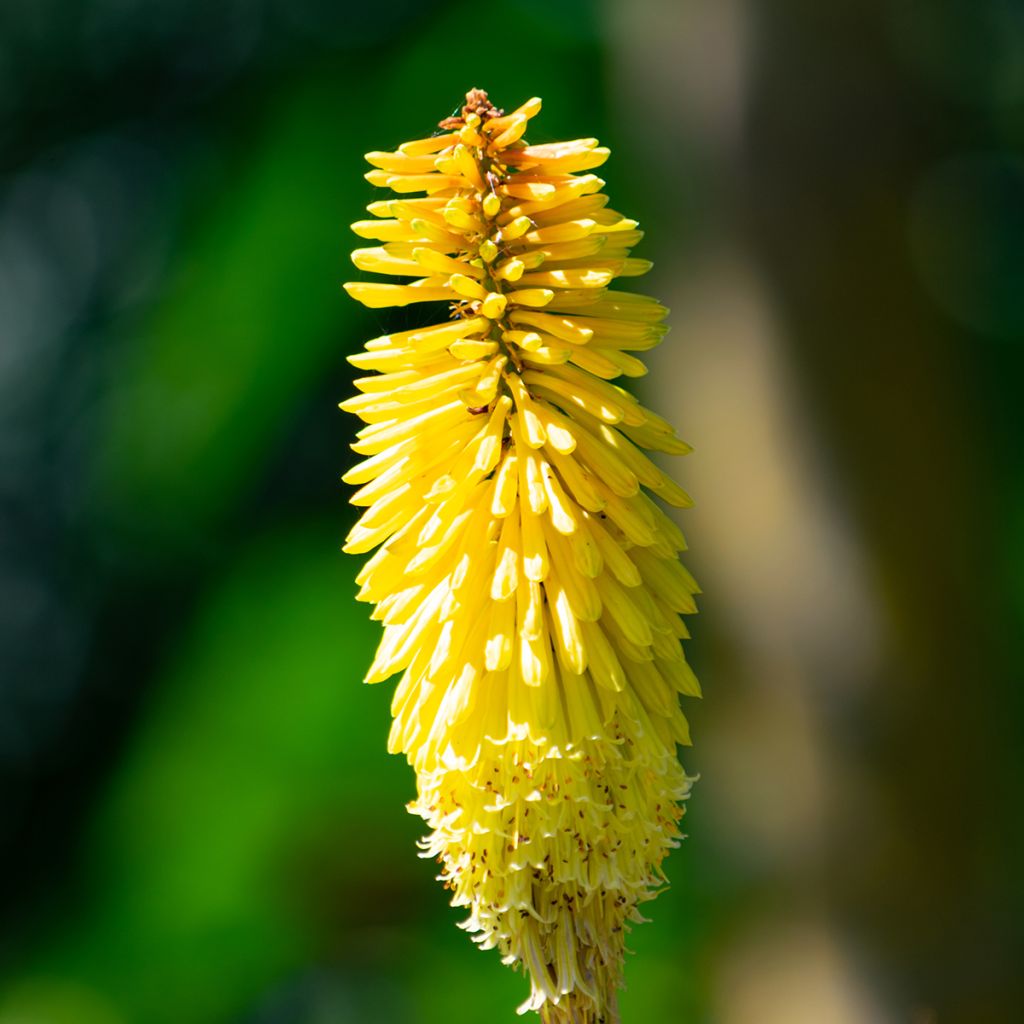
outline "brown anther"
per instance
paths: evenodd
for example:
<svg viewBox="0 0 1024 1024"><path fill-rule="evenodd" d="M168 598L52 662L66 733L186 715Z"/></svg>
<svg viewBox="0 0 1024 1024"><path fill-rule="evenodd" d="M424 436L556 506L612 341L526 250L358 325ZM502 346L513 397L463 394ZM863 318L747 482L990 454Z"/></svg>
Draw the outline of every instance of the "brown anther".
<svg viewBox="0 0 1024 1024"><path fill-rule="evenodd" d="M466 117L473 113L477 113L482 121L503 116L504 110L495 107L489 100L486 91L476 88L471 88L466 95L466 100L460 115L454 115L446 118L439 122L438 127L444 130L455 130L464 126Z"/></svg>

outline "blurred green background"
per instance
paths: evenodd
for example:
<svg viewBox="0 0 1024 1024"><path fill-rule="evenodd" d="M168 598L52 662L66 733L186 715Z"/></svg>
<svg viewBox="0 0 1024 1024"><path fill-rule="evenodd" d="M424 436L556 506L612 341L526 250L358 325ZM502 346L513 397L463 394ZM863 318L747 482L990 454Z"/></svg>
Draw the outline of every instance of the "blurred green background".
<svg viewBox="0 0 1024 1024"><path fill-rule="evenodd" d="M683 760L701 776L686 819L690 838L667 865L673 883L635 934L623 1004L625 1024L941 1024L1022 1020L1024 583L1024 16L1018 3L749 0L353 4L324 0L5 0L0 1L0 874L0 1024L323 1024L511 1021L526 984L460 933L430 864L416 858L412 771L385 753L389 692L359 685L376 636L351 582L359 563L338 553L351 517L341 483L354 424L335 408L351 387L344 356L406 315L365 311L342 294L353 222L373 198L361 154L427 134L476 85L507 109L541 94L534 141L595 135L614 148L603 173L614 203L649 231L638 253L657 262L643 287L671 306L673 330L640 389L697 449L675 471L699 502L683 519L705 595L691 650L708 698L691 712L695 744Z"/></svg>

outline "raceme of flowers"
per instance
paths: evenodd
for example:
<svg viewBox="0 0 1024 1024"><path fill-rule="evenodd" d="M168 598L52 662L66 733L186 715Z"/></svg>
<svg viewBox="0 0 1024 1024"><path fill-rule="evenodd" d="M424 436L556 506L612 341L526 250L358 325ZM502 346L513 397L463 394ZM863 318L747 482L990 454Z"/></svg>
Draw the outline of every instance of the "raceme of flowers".
<svg viewBox="0 0 1024 1024"><path fill-rule="evenodd" d="M427 303L423 326L375 338L349 360L367 375L355 381L359 394L341 404L365 423L353 448L363 458L345 476L363 513L347 538L346 552L373 553L357 576L360 600L372 603L384 632L366 682L400 676L394 695L389 750L404 753L416 772L418 797L409 807L431 827L422 854L436 859L453 904L469 911L463 926L477 942L528 974L532 992L519 1011L536 1010L546 1024L615 1023L627 928L665 881L661 864L680 837L678 825L691 782L677 760L676 745L690 742L678 695L700 695L681 645L698 587L677 559L685 538L660 505L690 506L686 494L645 452L687 453L669 425L613 381L645 374L639 355L662 340L666 309L649 297L617 289L612 281L642 275L651 264L629 254L642 235L635 222L610 209L595 170L610 154L593 139L530 145L523 136L542 103L536 97L506 116L474 89L460 115L444 120L439 133L367 156L370 182L395 194L368 206L373 218L352 225L367 245L351 255L358 269L393 279L345 284L350 295L371 308Z"/></svg>

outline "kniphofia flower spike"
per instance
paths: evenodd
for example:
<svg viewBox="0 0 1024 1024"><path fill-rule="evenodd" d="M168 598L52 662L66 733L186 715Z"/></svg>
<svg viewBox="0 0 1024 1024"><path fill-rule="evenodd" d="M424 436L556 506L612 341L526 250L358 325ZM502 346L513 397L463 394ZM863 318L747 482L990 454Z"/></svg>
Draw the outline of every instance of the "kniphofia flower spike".
<svg viewBox="0 0 1024 1024"><path fill-rule="evenodd" d="M678 824L691 783L677 760L676 745L690 742L678 695L700 695L680 644L698 587L678 560L684 536L654 498L685 508L691 499L643 452L686 453L670 426L612 380L646 372L637 355L660 342L666 309L646 296L612 288L613 278L642 275L650 264L628 254L642 235L635 222L608 208L602 180L590 172L609 156L593 139L529 146L522 137L542 102L533 98L506 116L474 89L460 115L441 122L442 133L367 156L370 182L398 194L368 206L375 219L354 223L355 234L378 243L352 253L356 267L407 281L347 283L349 295L373 308L424 303L448 303L446 320L370 340L350 362L374 374L355 381L360 394L341 405L365 421L353 449L364 457L343 479L359 486L351 501L366 508L344 547L353 554L378 549L358 574L359 599L373 603L384 633L366 682L380 682L400 672L388 749L405 754L417 773L418 798L410 806L433 830L423 841L424 856L436 857L454 905L469 909L465 926L482 948L499 948L505 962L528 971L532 993L520 1009L538 1011L545 1024L615 1023L627 925L664 882L662 861L679 838Z"/></svg>

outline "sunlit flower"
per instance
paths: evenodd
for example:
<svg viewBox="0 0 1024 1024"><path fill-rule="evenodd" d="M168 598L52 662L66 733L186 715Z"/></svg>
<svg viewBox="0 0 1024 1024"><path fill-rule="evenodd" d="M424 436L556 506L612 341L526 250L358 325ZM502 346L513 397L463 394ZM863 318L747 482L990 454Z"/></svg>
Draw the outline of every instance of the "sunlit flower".
<svg viewBox="0 0 1024 1024"><path fill-rule="evenodd" d="M646 296L609 288L614 278L642 275L650 263L628 255L641 236L635 222L608 208L602 180L590 172L609 156L593 139L528 146L523 135L542 102L533 98L506 116L474 89L460 115L442 122L440 134L369 155L368 180L399 195L369 205L375 218L352 225L358 236L381 243L352 253L356 267L408 281L349 283L348 293L369 307L449 302L449 319L373 339L350 362L375 374L355 381L360 394L341 405L366 422L353 449L364 457L343 479L360 486L351 501L366 508L344 547L354 554L378 548L356 577L384 632L367 683L402 674L394 695L389 750L405 754L417 773L418 799L409 807L430 825L423 855L436 857L454 905L468 908L466 927L481 947L499 949L506 962L528 971L532 992L520 1010L537 1010L547 1024L612 1024L622 975L625 929L664 882L661 862L679 838L678 823L691 782L677 760L676 745L690 742L678 695L700 695L680 646L698 587L678 560L684 537L653 497L684 508L691 500L643 451L682 454L689 450L666 423L611 380L646 372L637 355L660 342L666 309Z"/></svg>

